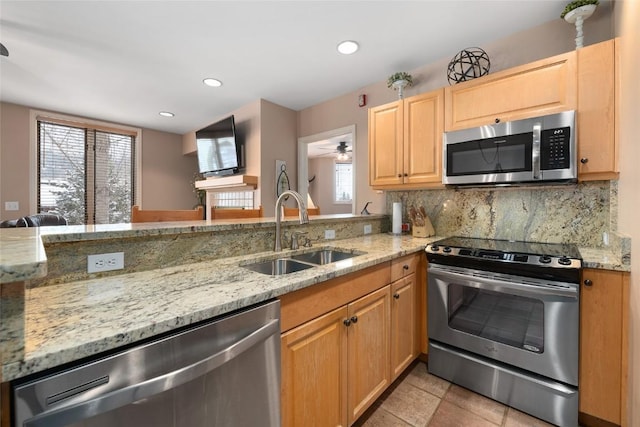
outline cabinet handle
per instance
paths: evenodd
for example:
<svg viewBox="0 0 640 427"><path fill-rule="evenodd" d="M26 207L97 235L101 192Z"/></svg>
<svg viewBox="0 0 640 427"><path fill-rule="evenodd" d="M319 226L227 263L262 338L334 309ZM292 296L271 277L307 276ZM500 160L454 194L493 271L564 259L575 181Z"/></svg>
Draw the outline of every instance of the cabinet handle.
<svg viewBox="0 0 640 427"><path fill-rule="evenodd" d="M404 266L403 264L403 269L405 270L409 270L409 265L405 264Z"/></svg>
<svg viewBox="0 0 640 427"><path fill-rule="evenodd" d="M500 118L495 118L495 123L500 123Z"/></svg>
<svg viewBox="0 0 640 427"><path fill-rule="evenodd" d="M407 177L408 175L408 173L404 173L404 176Z"/></svg>
<svg viewBox="0 0 640 427"><path fill-rule="evenodd" d="M400 294L396 293L393 295L394 300L395 299L399 299L400 298Z"/></svg>
<svg viewBox="0 0 640 427"><path fill-rule="evenodd" d="M398 174L398 177L401 178L402 176L402 174Z"/></svg>
<svg viewBox="0 0 640 427"><path fill-rule="evenodd" d="M344 319L343 321L343 324L348 327L349 326L351 325L351 320L347 318L348 319Z"/></svg>
<svg viewBox="0 0 640 427"><path fill-rule="evenodd" d="M588 158L581 158L580 161L583 165L584 164L588 163Z"/></svg>
<svg viewBox="0 0 640 427"><path fill-rule="evenodd" d="M355 316L352 316L350 320L352 321L350 322L354 324L357 323L358 319L358 317L354 315Z"/></svg>
<svg viewBox="0 0 640 427"><path fill-rule="evenodd" d="M593 285L593 284L592 280L589 279L585 279L584 281L584 285L589 287Z"/></svg>

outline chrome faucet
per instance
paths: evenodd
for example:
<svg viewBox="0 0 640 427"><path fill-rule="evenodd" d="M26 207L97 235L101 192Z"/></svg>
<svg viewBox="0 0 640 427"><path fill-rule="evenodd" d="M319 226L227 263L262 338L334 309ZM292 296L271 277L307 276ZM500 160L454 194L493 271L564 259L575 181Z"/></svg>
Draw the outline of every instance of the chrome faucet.
<svg viewBox="0 0 640 427"><path fill-rule="evenodd" d="M278 198L275 205L276 230L274 251L278 252L282 250L281 222L282 214L282 205L287 196L292 196L296 200L299 207L299 216L300 224L305 224L309 223L307 208L300 194L291 190L286 190Z"/></svg>

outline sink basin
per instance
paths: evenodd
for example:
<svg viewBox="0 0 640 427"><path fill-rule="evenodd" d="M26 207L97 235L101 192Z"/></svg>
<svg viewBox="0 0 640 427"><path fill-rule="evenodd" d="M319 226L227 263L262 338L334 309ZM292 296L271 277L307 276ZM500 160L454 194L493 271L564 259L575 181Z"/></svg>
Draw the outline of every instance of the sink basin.
<svg viewBox="0 0 640 427"><path fill-rule="evenodd" d="M287 258L279 258L281 259L275 259L242 266L255 272L276 276L274 275L280 275L292 273L314 267L313 265L303 263Z"/></svg>
<svg viewBox="0 0 640 427"><path fill-rule="evenodd" d="M327 249L316 251L293 256L292 255L292 259L305 262L321 265L332 263L351 258L359 255L358 253L344 252L342 251Z"/></svg>

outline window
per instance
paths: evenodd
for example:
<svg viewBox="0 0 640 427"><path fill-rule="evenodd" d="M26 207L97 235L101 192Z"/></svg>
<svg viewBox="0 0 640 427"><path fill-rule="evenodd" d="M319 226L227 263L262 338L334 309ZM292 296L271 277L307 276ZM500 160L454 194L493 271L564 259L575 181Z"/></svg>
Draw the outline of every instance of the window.
<svg viewBox="0 0 640 427"><path fill-rule="evenodd" d="M352 163L339 163L335 162L335 184L334 203L352 203L353 186L353 172Z"/></svg>
<svg viewBox="0 0 640 427"><path fill-rule="evenodd" d="M86 123L65 121L39 117L36 121L37 125L37 193L36 200L37 212L55 212L65 216L70 224L106 224L130 222L131 207L135 202L135 173L136 133L126 129L106 129Z"/></svg>

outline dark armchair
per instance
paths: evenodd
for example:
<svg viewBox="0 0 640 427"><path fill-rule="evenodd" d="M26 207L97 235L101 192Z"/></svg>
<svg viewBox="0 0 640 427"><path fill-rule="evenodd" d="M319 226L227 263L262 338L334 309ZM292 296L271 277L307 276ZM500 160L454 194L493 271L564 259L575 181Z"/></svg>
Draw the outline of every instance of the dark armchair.
<svg viewBox="0 0 640 427"><path fill-rule="evenodd" d="M0 223L0 228L30 227L51 226L67 225L67 220L63 216L49 213L45 213L43 214L38 214L26 216L15 220L7 220Z"/></svg>

